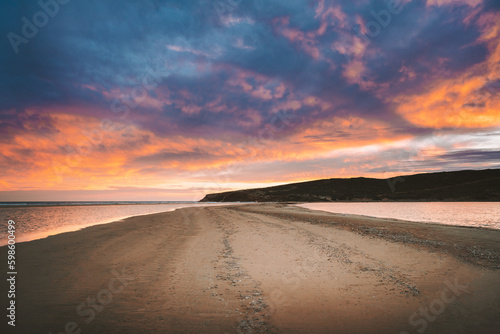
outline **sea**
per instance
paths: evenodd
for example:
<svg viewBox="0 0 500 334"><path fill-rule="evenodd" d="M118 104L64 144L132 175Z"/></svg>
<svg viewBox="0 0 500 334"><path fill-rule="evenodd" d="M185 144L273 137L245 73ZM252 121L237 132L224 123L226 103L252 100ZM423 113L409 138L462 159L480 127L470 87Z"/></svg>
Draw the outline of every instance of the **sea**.
<svg viewBox="0 0 500 334"><path fill-rule="evenodd" d="M500 229L500 202L357 202L341 203L338 202L334 203L309 203L297 205L305 208L343 214L350 214L383 218L389 218L409 221L471 227L481 227L495 229Z"/></svg>
<svg viewBox="0 0 500 334"><path fill-rule="evenodd" d="M129 202L118 201L114 202L0 202L0 246L8 244L7 233L8 220L15 221L15 230L16 242L30 241L47 237L56 234L78 230L90 226L118 221L133 216L151 214L175 210L179 208L190 207L222 205L235 204L231 203L167 202Z"/></svg>
<svg viewBox="0 0 500 334"><path fill-rule="evenodd" d="M0 204L0 246L7 244L7 228L9 220L14 220L16 228L16 242L30 241L47 237L51 235L78 230L89 226L119 221L132 216L144 215L175 210L179 208L189 207L231 205L236 203L163 202L9 202ZM306 203L297 205L305 208L343 214L350 214L410 221L472 227L483 227L495 229L500 229L500 202L358 202L338 203Z"/></svg>

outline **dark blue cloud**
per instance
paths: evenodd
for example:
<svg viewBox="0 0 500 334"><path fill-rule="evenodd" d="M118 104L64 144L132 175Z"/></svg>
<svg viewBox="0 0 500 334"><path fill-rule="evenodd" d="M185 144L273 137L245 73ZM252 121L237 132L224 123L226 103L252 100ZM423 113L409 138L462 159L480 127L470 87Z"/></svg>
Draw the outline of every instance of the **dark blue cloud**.
<svg viewBox="0 0 500 334"><path fill-rule="evenodd" d="M499 11L500 9L500 2L496 0L485 0L485 10L488 11Z"/></svg>
<svg viewBox="0 0 500 334"><path fill-rule="evenodd" d="M455 161L463 162L472 163L479 161L489 161L496 162L500 161L500 151L496 150L472 149L466 150L459 150L446 153L438 156L437 158L440 159Z"/></svg>
<svg viewBox="0 0 500 334"><path fill-rule="evenodd" d="M369 38L370 45L378 51L375 56L369 58L367 63L377 83L399 83L391 88L391 93L396 94L403 91L416 90L436 79L455 75L474 65L484 61L487 54L486 45L474 44L481 33L475 24L466 25L462 22L470 12L470 8L466 6L450 7L426 7L424 2L414 1L404 5L401 13L391 16L391 21L389 25L381 30L379 35ZM405 76L400 70L403 66L410 68L416 73L416 77L411 81L399 82ZM375 20L371 16L364 14L366 20Z"/></svg>
<svg viewBox="0 0 500 334"><path fill-rule="evenodd" d="M386 9L386 1L335 1L346 15L346 26L330 25L324 35L315 37L315 43L324 58L313 59L299 43L291 41L280 33L276 18L289 18L289 28L311 34L321 26L315 15L316 2L296 0L271 1L247 0L231 3L240 5L218 10L213 1L152 0L144 1L72 1L59 7L59 11L37 34L15 52L6 36L10 31L22 36L22 16L31 21L40 8L36 0L3 3L0 23L2 43L0 78L0 124L6 137L15 130L34 129L25 110L30 108L73 105L86 106L86 114L97 118L110 117L101 113L109 110L114 100L103 92L119 91L125 94L136 87L149 68L160 68L162 83L157 89L148 92L151 96L167 90L178 100L183 90L192 92L189 104L201 107L200 113L186 114L179 103L166 105L160 110L140 106L134 109L127 120L161 135L187 133L199 136L217 136L227 133L247 135L257 130L272 118L273 109L280 100L264 101L231 87L229 82L235 71L245 70L286 84L297 99L315 94L335 106L325 110L304 106L296 111L290 131L302 123L312 122L333 116L355 114L388 122L394 128L416 133L422 130L411 126L393 112L394 106L385 101L390 96L419 90L438 76L452 76L484 60L487 53L485 46L475 43L480 33L474 21L469 24L462 23L471 10L465 6L426 7L424 1L413 1L405 5L401 13L391 16L391 23L376 36L369 38L368 50L361 60L367 67L374 89L367 89L347 81L342 70L351 60L330 47L345 34L356 35L356 15L368 21L375 20L371 13ZM219 97L230 112L215 112L205 106ZM261 120L238 123L247 117L243 111L251 108L260 112ZM413 80L400 82L402 66L410 68L417 74ZM40 116L40 132L50 128L50 111ZM378 91L379 85L391 83L382 97ZM488 1L483 11L497 7L493 1ZM199 63L207 67L205 71L198 70Z"/></svg>
<svg viewBox="0 0 500 334"><path fill-rule="evenodd" d="M17 135L28 132L30 132L34 135L44 136L58 132L54 125L53 119L48 115L33 113L27 113L26 111L13 109L14 110L5 111L1 113L0 124L0 142L6 143L13 139Z"/></svg>

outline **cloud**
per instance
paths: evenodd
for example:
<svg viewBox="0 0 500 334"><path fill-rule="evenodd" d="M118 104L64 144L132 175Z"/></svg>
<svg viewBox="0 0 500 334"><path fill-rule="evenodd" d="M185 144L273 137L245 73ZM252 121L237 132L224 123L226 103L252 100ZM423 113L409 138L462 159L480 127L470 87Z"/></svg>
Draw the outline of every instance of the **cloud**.
<svg viewBox="0 0 500 334"><path fill-rule="evenodd" d="M477 150L463 150L448 152L437 157L443 159L456 161L461 162L466 161L464 162L473 163L479 161L490 162L488 161L496 162L500 161L500 151L496 150L497 151L491 150L484 150L481 149Z"/></svg>
<svg viewBox="0 0 500 334"><path fill-rule="evenodd" d="M289 181L333 173L369 173L394 164L393 155L382 155L378 166L369 167L361 160L338 161L338 169L331 170L316 162L336 150L353 150L373 144L389 147L397 142L425 137L443 131L458 138L465 133L481 131L488 133L500 126L499 109L500 60L498 7L494 1L465 0L401 1L397 11L391 11L386 1L244 1L222 11L215 9L213 1L103 1L91 0L82 2L73 1L59 8L59 12L16 52L5 37L0 60L4 65L0 71L0 171L6 176L0 189L42 188L67 189L117 185L155 187L159 178L181 178L185 181L204 170L208 172L244 162L252 166L281 166L293 172L267 178L272 182ZM40 8L36 0L6 2L1 15L0 32L22 34L23 17L30 19ZM471 155L463 163L490 164L489 154ZM443 147L442 159L451 162L453 147ZM54 164L65 171L64 182L54 172ZM78 164L67 150L81 151ZM486 149L473 146L473 140L460 151ZM91 149L87 148L88 133L95 133ZM436 168L450 165L436 159ZM112 124L111 130L103 130L102 123Z"/></svg>

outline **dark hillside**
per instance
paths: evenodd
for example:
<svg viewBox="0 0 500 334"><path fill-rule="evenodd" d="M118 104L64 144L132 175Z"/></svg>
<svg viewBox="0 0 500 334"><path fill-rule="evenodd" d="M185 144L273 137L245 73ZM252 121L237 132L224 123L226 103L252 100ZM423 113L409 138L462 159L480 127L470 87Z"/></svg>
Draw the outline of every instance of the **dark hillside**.
<svg viewBox="0 0 500 334"><path fill-rule="evenodd" d="M469 170L463 171L430 173L402 176L385 179L363 178L364 177L346 179L336 178L297 183L265 188L251 189L211 194L206 195L201 201L220 202L233 202L237 201L246 202L320 202L343 201L500 201L500 169L490 169L477 171Z"/></svg>

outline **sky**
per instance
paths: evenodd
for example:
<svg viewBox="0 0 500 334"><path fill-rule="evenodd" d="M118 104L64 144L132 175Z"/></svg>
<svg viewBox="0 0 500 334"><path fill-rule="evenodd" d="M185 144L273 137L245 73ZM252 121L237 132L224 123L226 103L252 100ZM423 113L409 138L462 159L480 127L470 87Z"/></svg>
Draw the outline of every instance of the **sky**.
<svg viewBox="0 0 500 334"><path fill-rule="evenodd" d="M0 6L0 201L123 200L198 200L209 193L333 177L387 177L425 172L500 168L500 1L491 0L422 0L360 1L296 0L136 0L40 0L6 0Z"/></svg>

